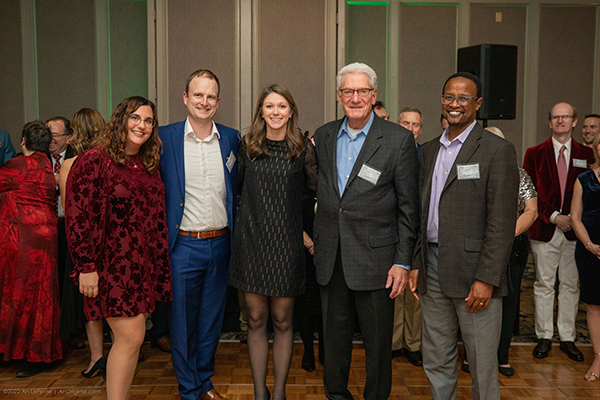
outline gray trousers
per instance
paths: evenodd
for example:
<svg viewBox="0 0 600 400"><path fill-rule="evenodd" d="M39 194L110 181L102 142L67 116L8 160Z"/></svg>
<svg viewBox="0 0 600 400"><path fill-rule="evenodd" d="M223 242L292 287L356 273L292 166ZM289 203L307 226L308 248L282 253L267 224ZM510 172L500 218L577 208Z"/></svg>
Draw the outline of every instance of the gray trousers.
<svg viewBox="0 0 600 400"><path fill-rule="evenodd" d="M502 310L502 298L492 298L487 309L477 312L470 312L465 307L466 303L463 298L450 298L442 293L438 279L438 249L436 245L429 245L427 256L427 292L421 296L423 323L423 336L422 343L424 368L429 380L434 400L448 400L457 398L457 360L458 356L457 337L459 326L470 366L472 381L472 395L474 400L500 400L497 366L497 352L501 330Z"/></svg>

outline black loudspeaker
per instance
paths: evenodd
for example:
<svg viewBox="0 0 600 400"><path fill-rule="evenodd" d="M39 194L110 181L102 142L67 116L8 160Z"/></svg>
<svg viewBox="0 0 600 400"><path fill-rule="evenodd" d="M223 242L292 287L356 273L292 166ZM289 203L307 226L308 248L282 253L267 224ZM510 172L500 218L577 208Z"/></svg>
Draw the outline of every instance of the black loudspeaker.
<svg viewBox="0 0 600 400"><path fill-rule="evenodd" d="M477 114L477 119L516 119L516 93L517 71L517 45L480 44L473 46L458 49L458 60L457 71L464 71L472 73L480 78L482 85L482 94L483 100L482 105Z"/></svg>

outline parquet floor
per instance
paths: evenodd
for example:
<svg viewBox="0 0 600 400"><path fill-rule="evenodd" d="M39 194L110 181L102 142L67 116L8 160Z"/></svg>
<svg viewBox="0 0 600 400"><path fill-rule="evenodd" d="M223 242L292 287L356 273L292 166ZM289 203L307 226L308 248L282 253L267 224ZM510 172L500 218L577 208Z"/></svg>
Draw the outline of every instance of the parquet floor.
<svg viewBox="0 0 600 400"><path fill-rule="evenodd" d="M500 376L502 400L525 399L600 399L600 382L586 382L583 378L593 354L592 348L584 345L579 346L587 360L582 363L571 361L554 345L549 357L541 360L532 357L533 344L513 344L511 351L511 362L517 373L512 377ZM68 351L67 358L49 370L32 378L15 378L18 363L0 369L0 399L11 399L22 400L51 398L75 400L104 399L106 395L104 378L100 377L87 380L79 374L87 365L88 350ZM177 383L169 354L163 353L144 343L143 350L146 356L146 361L139 363L130 396L131 400L165 400L178 399ZM221 342L216 357L217 367L213 382L217 390L230 400L251 400L253 389L246 345L235 342ZM302 344L296 343L294 350L294 355L287 385L287 400L325 399L322 379L322 367L318 363L316 370L310 373L301 369ZM431 399L428 382L422 368L414 367L402 357L393 360L393 385L391 399ZM355 344L349 387L355 397L360 399L365 378L364 349L361 344ZM471 399L470 388L471 383L469 375L459 370L457 399ZM272 385L272 364L269 370L268 385Z"/></svg>

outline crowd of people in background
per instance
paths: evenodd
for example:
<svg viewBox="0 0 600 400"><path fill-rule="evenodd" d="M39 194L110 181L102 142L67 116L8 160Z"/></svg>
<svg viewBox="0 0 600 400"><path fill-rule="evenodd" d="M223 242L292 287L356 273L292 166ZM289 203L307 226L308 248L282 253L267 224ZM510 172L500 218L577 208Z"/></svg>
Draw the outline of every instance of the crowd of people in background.
<svg viewBox="0 0 600 400"><path fill-rule="evenodd" d="M456 398L458 368L471 374L473 399L500 399L498 372L508 377L516 374L509 362L509 349L519 309L521 283L531 250L535 264L535 331L538 341L531 355L543 359L550 354L554 333L554 299L558 297L557 324L560 349L573 361L585 361L576 344L575 320L580 301L587 303L587 321L595 357L584 379L600 380L600 154L600 114L587 114L582 120L582 144L572 138L580 118L575 106L559 102L548 112L550 138L528 149L519 168L514 147L497 127L484 128L475 117L484 100L480 79L466 71L451 75L441 88L441 134L425 144L418 143L424 127L421 110L403 106L395 124L377 95L377 74L367 64L353 63L341 68L336 78L336 94L345 116L304 134L298 125L299 108L290 91L279 83L262 89L250 127L243 133L213 121L220 102L221 82L211 70L199 69L188 77L182 97L187 113L186 120L160 127L154 103L137 95L122 100L107 123L98 111L83 107L71 119L59 116L24 124L18 156L7 132L0 131L0 368L12 360L23 360L16 377L36 376L63 358L63 347L90 348L89 366L80 373L86 378L105 374L108 399L127 399L145 338L171 354L182 400L223 400L211 383L229 287L239 290L255 398L284 400L296 327L304 343L302 369L315 370L314 333L318 332L318 361L323 364L324 393L330 399L352 399L348 386L354 334L360 330L366 353L365 399L388 399L392 385L392 358L401 356L426 372L434 399ZM273 390L267 387L270 318L273 326ZM105 335L111 335L112 347L105 356ZM464 355L458 354L458 340L464 342ZM149 314L154 328L146 333Z"/></svg>

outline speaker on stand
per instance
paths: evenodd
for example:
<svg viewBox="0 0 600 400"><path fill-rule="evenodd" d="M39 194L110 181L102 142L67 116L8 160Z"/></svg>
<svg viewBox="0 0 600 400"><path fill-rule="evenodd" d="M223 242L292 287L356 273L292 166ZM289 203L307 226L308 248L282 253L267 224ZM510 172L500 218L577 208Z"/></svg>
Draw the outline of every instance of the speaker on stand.
<svg viewBox="0 0 600 400"><path fill-rule="evenodd" d="M484 121L482 126L487 127L487 120L510 119L515 119L516 113L517 54L518 46L510 45L488 44L481 44L458 49L457 71L470 72L481 79L483 103L477 113L477 119Z"/></svg>

